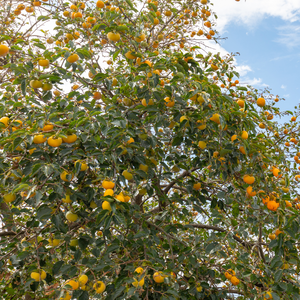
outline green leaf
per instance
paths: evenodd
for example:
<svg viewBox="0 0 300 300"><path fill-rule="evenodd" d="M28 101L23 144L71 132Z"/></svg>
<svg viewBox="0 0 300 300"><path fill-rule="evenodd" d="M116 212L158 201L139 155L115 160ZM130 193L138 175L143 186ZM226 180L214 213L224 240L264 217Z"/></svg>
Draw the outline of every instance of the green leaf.
<svg viewBox="0 0 300 300"><path fill-rule="evenodd" d="M51 19L49 18L51 17L42 15L37 18L38 21L43 20L43 21Z"/></svg>
<svg viewBox="0 0 300 300"><path fill-rule="evenodd" d="M126 0L127 4L131 7L130 8L136 12L137 12L137 9L135 9L131 1L130 0Z"/></svg>
<svg viewBox="0 0 300 300"><path fill-rule="evenodd" d="M172 144L172 146L177 146L181 144L183 140L183 137L181 136L177 136L173 139Z"/></svg>
<svg viewBox="0 0 300 300"><path fill-rule="evenodd" d="M44 92L42 97L43 101L47 101L51 99L52 99L52 92L50 91L46 91L48 92Z"/></svg>
<svg viewBox="0 0 300 300"><path fill-rule="evenodd" d="M271 292L271 294L273 298L273 300L280 300L281 299L279 295L278 297L278 294L274 292Z"/></svg>
<svg viewBox="0 0 300 300"><path fill-rule="evenodd" d="M42 205L37 211L37 218L41 220L44 219L50 218L52 211L52 209L46 205Z"/></svg>
<svg viewBox="0 0 300 300"><path fill-rule="evenodd" d="M96 82L102 81L106 78L110 76L109 75L102 73L98 73L97 76L96 74L92 80Z"/></svg>
<svg viewBox="0 0 300 300"><path fill-rule="evenodd" d="M84 49L80 48L82 49L77 49L76 51L77 53L82 55L83 59L84 57L87 58L91 58L90 54L88 50Z"/></svg>
<svg viewBox="0 0 300 300"><path fill-rule="evenodd" d="M115 51L113 55L113 60L117 59L116 58L119 54L121 50L120 49L116 51Z"/></svg>
<svg viewBox="0 0 300 300"><path fill-rule="evenodd" d="M89 242L86 238L80 237L78 241L78 243L79 247L83 250L85 250L89 243Z"/></svg>
<svg viewBox="0 0 300 300"><path fill-rule="evenodd" d="M238 90L247 91L249 90L245 87L239 86L236 88Z"/></svg>
<svg viewBox="0 0 300 300"><path fill-rule="evenodd" d="M276 283L277 282L281 279L283 272L283 270L277 270L274 275L274 279Z"/></svg>
<svg viewBox="0 0 300 300"><path fill-rule="evenodd" d="M64 263L64 261L59 261L55 263L52 268L52 273L53 275L57 275L59 272Z"/></svg>
<svg viewBox="0 0 300 300"><path fill-rule="evenodd" d="M111 253L118 249L119 249L119 245L113 244L111 245L106 249L106 253Z"/></svg>
<svg viewBox="0 0 300 300"><path fill-rule="evenodd" d="M232 213L235 218L237 218L239 214L240 211L239 206L240 206L239 203L235 203L234 205L233 203L232 209Z"/></svg>
<svg viewBox="0 0 300 300"><path fill-rule="evenodd" d="M21 190L26 189L30 186L27 184L20 183L22 184L18 184L13 190L12 193L16 193Z"/></svg>
<svg viewBox="0 0 300 300"><path fill-rule="evenodd" d="M23 81L22 79L21 86L21 90L23 95L25 96L26 94L26 90L27 82L25 78Z"/></svg>
<svg viewBox="0 0 300 300"><path fill-rule="evenodd" d="M21 252L17 255L18 259L23 260L29 255L32 253L28 251L23 251Z"/></svg>
<svg viewBox="0 0 300 300"><path fill-rule="evenodd" d="M210 244L206 247L206 249L205 250L208 255L215 247L219 246L219 243L218 242L214 242Z"/></svg>
<svg viewBox="0 0 300 300"><path fill-rule="evenodd" d="M80 260L82 253L79 249L77 249L74 255L75 262L76 260L78 262Z"/></svg>
<svg viewBox="0 0 300 300"><path fill-rule="evenodd" d="M44 50L46 50L46 48L44 44L40 43L34 43L34 47L35 46Z"/></svg>
<svg viewBox="0 0 300 300"><path fill-rule="evenodd" d="M81 294L78 298L78 300L89 300L89 295L87 291L81 291Z"/></svg>

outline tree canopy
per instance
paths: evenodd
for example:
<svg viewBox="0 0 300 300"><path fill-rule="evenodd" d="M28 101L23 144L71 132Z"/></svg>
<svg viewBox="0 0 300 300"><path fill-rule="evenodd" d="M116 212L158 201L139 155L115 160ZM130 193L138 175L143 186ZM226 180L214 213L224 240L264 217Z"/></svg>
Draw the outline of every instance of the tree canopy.
<svg viewBox="0 0 300 300"><path fill-rule="evenodd" d="M268 90L262 91L240 84L234 65L234 55L222 56L211 49L213 41L219 41L212 1L170 0L126 0L96 1L36 0L32 1L0 0L0 170L1 220L0 243L0 286L3 299L203 299L299 299L299 249L300 227L298 186L300 163L298 108L293 112L280 111L275 105L280 99ZM272 120L289 115L293 117L285 123Z"/></svg>

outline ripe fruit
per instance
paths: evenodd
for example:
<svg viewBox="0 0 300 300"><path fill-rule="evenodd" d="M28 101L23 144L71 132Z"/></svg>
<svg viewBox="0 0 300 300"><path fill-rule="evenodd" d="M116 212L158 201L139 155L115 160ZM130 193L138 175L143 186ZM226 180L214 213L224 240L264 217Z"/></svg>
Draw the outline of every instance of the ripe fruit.
<svg viewBox="0 0 300 300"><path fill-rule="evenodd" d="M111 211L112 210L109 202L108 201L104 201L102 204L102 208L103 210L107 210Z"/></svg>
<svg viewBox="0 0 300 300"><path fill-rule="evenodd" d="M245 105L244 100L240 99L237 101L237 103L239 106L239 107L243 108Z"/></svg>
<svg viewBox="0 0 300 300"><path fill-rule="evenodd" d="M37 80L31 80L30 82L30 86L35 89L42 88L43 84L41 81Z"/></svg>
<svg viewBox="0 0 300 300"><path fill-rule="evenodd" d="M144 272L142 271L144 271L142 267L137 267L134 272L140 274Z"/></svg>
<svg viewBox="0 0 300 300"><path fill-rule="evenodd" d="M25 10L26 10L26 12L30 13L34 12L34 7L30 6L27 6Z"/></svg>
<svg viewBox="0 0 300 300"><path fill-rule="evenodd" d="M259 126L262 130L263 129L266 127L264 123L260 123Z"/></svg>
<svg viewBox="0 0 300 300"><path fill-rule="evenodd" d="M95 100L98 100L102 98L102 96L100 92L94 92L93 97Z"/></svg>
<svg viewBox="0 0 300 300"><path fill-rule="evenodd" d="M234 285L238 285L240 281L236 276L232 276L230 279L231 283Z"/></svg>
<svg viewBox="0 0 300 300"><path fill-rule="evenodd" d="M67 135L66 139L65 137L62 138L63 142L67 143L71 144L69 143L74 143L77 139L77 135L75 134L71 134L73 135Z"/></svg>
<svg viewBox="0 0 300 300"><path fill-rule="evenodd" d="M52 238L48 239L49 244L51 247L55 247L59 245L60 241L59 239L50 239Z"/></svg>
<svg viewBox="0 0 300 300"><path fill-rule="evenodd" d="M134 59L137 57L131 53L134 53L132 51L128 51L125 55L126 58L130 59Z"/></svg>
<svg viewBox="0 0 300 300"><path fill-rule="evenodd" d="M271 233L267 236L272 240L274 240L276 237L276 235Z"/></svg>
<svg viewBox="0 0 300 300"><path fill-rule="evenodd" d="M104 196L113 196L114 195L114 191L112 189L108 189L104 192Z"/></svg>
<svg viewBox="0 0 300 300"><path fill-rule="evenodd" d="M4 124L6 128L8 126L10 119L7 117L2 117L0 120L0 122Z"/></svg>
<svg viewBox="0 0 300 300"><path fill-rule="evenodd" d="M3 44L0 44L0 57L5 56L9 51L9 47Z"/></svg>
<svg viewBox="0 0 300 300"><path fill-rule="evenodd" d="M146 36L143 32L139 37L135 37L135 41L139 43L145 40Z"/></svg>
<svg viewBox="0 0 300 300"><path fill-rule="evenodd" d="M83 16L81 12L77 12L74 14L74 18L82 18L82 16Z"/></svg>
<svg viewBox="0 0 300 300"><path fill-rule="evenodd" d="M50 145L52 147L59 147L62 143L62 138L58 137L57 139L55 136L50 136L52 137L49 137L47 141L48 145Z"/></svg>
<svg viewBox="0 0 300 300"><path fill-rule="evenodd" d="M139 170L141 170L147 173L148 172L148 168L150 168L146 165L140 164L139 166Z"/></svg>
<svg viewBox="0 0 300 300"><path fill-rule="evenodd" d="M154 103L153 99L149 99L148 102L148 104L146 100L147 99L142 99L142 102L141 102L144 107L147 107L149 105L154 105Z"/></svg>
<svg viewBox="0 0 300 300"><path fill-rule="evenodd" d="M42 129L44 132L53 130L54 127L53 124L45 124L43 128Z"/></svg>
<svg viewBox="0 0 300 300"><path fill-rule="evenodd" d="M248 138L248 134L247 131L243 131L241 136L243 140L244 139L247 139Z"/></svg>
<svg viewBox="0 0 300 300"><path fill-rule="evenodd" d="M67 59L68 62L70 63L74 63L79 60L79 56L76 54L71 54Z"/></svg>
<svg viewBox="0 0 300 300"><path fill-rule="evenodd" d="M122 173L122 175L126 178L124 179L131 180L133 179L133 175L129 172L126 170L125 169Z"/></svg>
<svg viewBox="0 0 300 300"><path fill-rule="evenodd" d="M76 162L75 160L74 167L76 167L76 164L78 163L82 164L81 165L80 171L86 171L88 169L88 165L83 161L77 160Z"/></svg>
<svg viewBox="0 0 300 300"><path fill-rule="evenodd" d="M93 287L96 292L96 293L100 294L103 293L106 288L106 284L105 286L104 282L100 281L96 281L98 282L94 284Z"/></svg>
<svg viewBox="0 0 300 300"><path fill-rule="evenodd" d="M16 199L16 195L11 193L9 194L7 194L3 195L3 198L4 202L8 203L12 202Z"/></svg>
<svg viewBox="0 0 300 300"><path fill-rule="evenodd" d="M248 186L246 190L248 195L251 197L255 196L256 194L255 190L254 192L252 186Z"/></svg>
<svg viewBox="0 0 300 300"><path fill-rule="evenodd" d="M66 285L70 285L71 286L73 290L77 290L79 287L79 283L77 281L73 280L68 280L66 283Z"/></svg>
<svg viewBox="0 0 300 300"><path fill-rule="evenodd" d="M283 192L288 193L289 192L289 188L287 187L283 187L282 190Z"/></svg>
<svg viewBox="0 0 300 300"><path fill-rule="evenodd" d="M31 274L31 278L35 280L36 281L44 280L46 277L46 272L43 270L38 271L40 272L32 272Z"/></svg>
<svg viewBox="0 0 300 300"><path fill-rule="evenodd" d="M97 8L103 8L104 6L104 2L100 1L96 1L98 2L96 4Z"/></svg>
<svg viewBox="0 0 300 300"><path fill-rule="evenodd" d="M209 119L212 121L218 124L220 124L220 115L218 114L213 114L213 116Z"/></svg>
<svg viewBox="0 0 300 300"><path fill-rule="evenodd" d="M276 211L278 208L280 204L275 201L271 200L273 201L269 201L267 204L267 208L272 211Z"/></svg>
<svg viewBox="0 0 300 300"><path fill-rule="evenodd" d="M115 197L118 201L125 202L125 200L123 194L122 193L120 194L115 196Z"/></svg>
<svg viewBox="0 0 300 300"><path fill-rule="evenodd" d="M231 138L232 143L233 142L237 139L237 135L233 135Z"/></svg>
<svg viewBox="0 0 300 300"><path fill-rule="evenodd" d="M78 280L80 286L82 286L86 284L88 280L88 276L86 275L81 275Z"/></svg>
<svg viewBox="0 0 300 300"><path fill-rule="evenodd" d="M118 33L109 32L107 35L107 37L110 41L115 42L119 41L120 39L120 34Z"/></svg>
<svg viewBox="0 0 300 300"><path fill-rule="evenodd" d="M76 239L71 239L69 245L74 247L78 245L78 240ZM79 281L80 283L80 279L79 277Z"/></svg>
<svg viewBox="0 0 300 300"><path fill-rule="evenodd" d="M193 189L197 191L201 188L201 183L197 182L199 183L195 183L193 186Z"/></svg>
<svg viewBox="0 0 300 300"><path fill-rule="evenodd" d="M114 182L106 180L105 179L102 183L102 187L105 189L113 189L115 185Z"/></svg>
<svg viewBox="0 0 300 300"><path fill-rule="evenodd" d="M229 269L224 273L226 274L224 274L227 279L231 279L231 277L235 275L235 271L231 269Z"/></svg>
<svg viewBox="0 0 300 300"><path fill-rule="evenodd" d="M132 285L135 287L140 286L141 288L144 284L144 277L139 281L135 278L134 277L134 282L132 282Z"/></svg>
<svg viewBox="0 0 300 300"><path fill-rule="evenodd" d="M286 203L286 207L292 207L292 203L286 200L285 203Z"/></svg>
<svg viewBox="0 0 300 300"><path fill-rule="evenodd" d="M49 67L50 62L49 61L48 59L40 59L38 62L39 65L46 68Z"/></svg>
<svg viewBox="0 0 300 300"><path fill-rule="evenodd" d="M211 68L215 71L217 71L219 68L217 65L213 64L211 64ZM239 102L238 104L240 105ZM243 101L243 100L242 99L242 101ZM243 106L242 105L242 107L243 107Z"/></svg>
<svg viewBox="0 0 300 300"><path fill-rule="evenodd" d="M245 175L243 178L244 182L248 184L253 184L255 180L255 177L253 176Z"/></svg>
<svg viewBox="0 0 300 300"><path fill-rule="evenodd" d="M245 148L242 146L240 146L239 149L240 152L245 155L246 153Z"/></svg>
<svg viewBox="0 0 300 300"><path fill-rule="evenodd" d="M153 275L153 279L156 283L160 283L164 282L164 278L161 273L162 272L155 272Z"/></svg>
<svg viewBox="0 0 300 300"><path fill-rule="evenodd" d="M44 83L42 86L42 90L44 91L48 91L52 89L53 85L50 83Z"/></svg>
<svg viewBox="0 0 300 300"><path fill-rule="evenodd" d="M265 105L266 102L264 98L258 98L257 101L257 105L260 107L266 106Z"/></svg>
<svg viewBox="0 0 300 300"><path fill-rule="evenodd" d="M40 135L35 135L33 139L33 143L35 144L39 144L43 143L48 139L42 134L38 134Z"/></svg>
<svg viewBox="0 0 300 300"><path fill-rule="evenodd" d="M279 169L274 167L272 171L272 172L275 177L279 177L278 176L280 172L280 170Z"/></svg>
<svg viewBox="0 0 300 300"><path fill-rule="evenodd" d="M68 182L73 179L74 176L73 173L70 173L66 171L63 171L60 175L60 177L63 181ZM69 179L67 177L68 175L72 175L68 177L72 177Z"/></svg>
<svg viewBox="0 0 300 300"><path fill-rule="evenodd" d="M62 199L62 202L67 203L72 203L71 198L70 200L70 195L67 194L65 198Z"/></svg>
<svg viewBox="0 0 300 300"><path fill-rule="evenodd" d="M198 145L201 149L205 149L207 144L207 143L203 141L199 141L198 144Z"/></svg>
<svg viewBox="0 0 300 300"><path fill-rule="evenodd" d="M198 285L196 288L197 291L200 292L201 292L203 288L202 287L201 285Z"/></svg>
<svg viewBox="0 0 300 300"><path fill-rule="evenodd" d="M75 222L78 218L78 215L73 213L70 211L69 210L66 214L66 219L71 222Z"/></svg>

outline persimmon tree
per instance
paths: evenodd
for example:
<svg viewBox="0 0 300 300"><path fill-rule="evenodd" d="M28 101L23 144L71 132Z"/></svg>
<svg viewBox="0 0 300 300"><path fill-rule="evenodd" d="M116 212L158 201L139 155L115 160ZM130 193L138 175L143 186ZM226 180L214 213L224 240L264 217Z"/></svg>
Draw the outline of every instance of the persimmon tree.
<svg viewBox="0 0 300 300"><path fill-rule="evenodd" d="M234 57L211 53L206 45L208 40L219 40L215 25L216 19L210 1L171 0L153 1L112 0L83 2L59 0L28 1L0 0L0 69L0 141L1 149L0 164L1 220L0 245L1 291L3 299L281 299L299 299L299 239L298 186L300 162L298 108L293 112L282 112L275 106L279 99L270 93L239 84L239 75L234 68ZM293 115L290 122L276 122L272 118Z"/></svg>

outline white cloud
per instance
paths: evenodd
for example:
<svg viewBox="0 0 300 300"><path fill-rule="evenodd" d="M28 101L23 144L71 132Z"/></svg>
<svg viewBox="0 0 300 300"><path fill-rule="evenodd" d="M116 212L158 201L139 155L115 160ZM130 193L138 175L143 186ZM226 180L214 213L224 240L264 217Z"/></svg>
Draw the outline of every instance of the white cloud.
<svg viewBox="0 0 300 300"><path fill-rule="evenodd" d="M238 64L238 63L235 57L234 56L234 61L235 71L237 71L240 75L240 76L239 80L242 85L254 85L258 87L267 87L267 85L263 83L262 84L262 79L257 79L255 78L251 79L247 76L249 72L253 71L249 65L245 64ZM229 55L231 55L228 51L219 44L215 44L217 43L210 41L205 44L210 48L206 48L206 52L219 53L223 57Z"/></svg>
<svg viewBox="0 0 300 300"><path fill-rule="evenodd" d="M231 55L228 51L219 44L216 44L216 43L212 41L209 41L204 44L210 48L206 48L206 50L207 52L218 53L223 57L229 55ZM243 64L240 65L238 64L236 59L234 57L234 63L235 69L240 75L241 76L245 76L247 73L252 71L251 67L249 65Z"/></svg>
<svg viewBox="0 0 300 300"><path fill-rule="evenodd" d="M252 71L251 67L247 65L238 65L236 66L236 70L240 75L241 76L245 76L247 73Z"/></svg>
<svg viewBox="0 0 300 300"><path fill-rule="evenodd" d="M227 25L231 22L233 22L239 25L243 24L250 28L255 28L253 27L259 26L260 21L265 17L271 16L274 17L278 17L286 21L294 22L300 19L300 0L250 0L237 2L235 1L213 0L214 5L212 10L215 11L218 16L217 25L218 30L223 33Z"/></svg>
<svg viewBox="0 0 300 300"><path fill-rule="evenodd" d="M249 85L263 88L264 87L268 87L268 85L264 83L263 83L261 78L252 78L252 79L247 77L245 78L243 78L240 83L243 85Z"/></svg>
<svg viewBox="0 0 300 300"><path fill-rule="evenodd" d="M285 85L281 85L282 90L283 89L286 89L286 86Z"/></svg>
<svg viewBox="0 0 300 300"><path fill-rule="evenodd" d="M287 47L289 48L293 48L299 46L300 44L300 25L288 24L287 25L279 27L277 29L279 32L279 36L275 41L282 44Z"/></svg>

